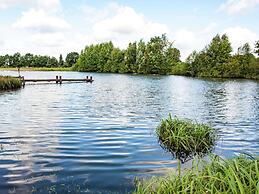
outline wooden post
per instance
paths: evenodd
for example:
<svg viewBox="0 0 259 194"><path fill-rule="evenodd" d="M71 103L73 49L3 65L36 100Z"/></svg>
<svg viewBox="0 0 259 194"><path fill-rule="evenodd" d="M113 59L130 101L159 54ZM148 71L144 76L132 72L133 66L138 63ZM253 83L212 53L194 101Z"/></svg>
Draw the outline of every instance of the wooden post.
<svg viewBox="0 0 259 194"><path fill-rule="evenodd" d="M56 82L58 85L59 80L57 75L56 78Z"/></svg>
<svg viewBox="0 0 259 194"><path fill-rule="evenodd" d="M24 88L25 84L25 81L24 76L21 77L22 81L22 85Z"/></svg>
<svg viewBox="0 0 259 194"><path fill-rule="evenodd" d="M59 76L59 83L62 84L62 76Z"/></svg>

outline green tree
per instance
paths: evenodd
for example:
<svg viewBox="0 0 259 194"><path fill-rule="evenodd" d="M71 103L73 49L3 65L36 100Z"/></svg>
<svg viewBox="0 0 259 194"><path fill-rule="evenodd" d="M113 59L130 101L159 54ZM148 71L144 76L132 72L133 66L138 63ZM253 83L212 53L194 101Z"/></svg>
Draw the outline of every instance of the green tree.
<svg viewBox="0 0 259 194"><path fill-rule="evenodd" d="M104 70L104 65L107 63L111 56L111 54L114 48L113 44L110 40L110 42L102 43L98 45L96 46L98 47L95 47L97 54L97 71L99 72L103 72Z"/></svg>
<svg viewBox="0 0 259 194"><path fill-rule="evenodd" d="M33 66L34 58L33 54L29 53L27 53L23 56L22 57L22 66L27 67L25 66L29 67Z"/></svg>
<svg viewBox="0 0 259 194"><path fill-rule="evenodd" d="M64 66L64 62L62 54L60 54L58 63L60 67Z"/></svg>
<svg viewBox="0 0 259 194"><path fill-rule="evenodd" d="M6 63L5 64L6 61L5 56L0 56L0 67L4 67Z"/></svg>
<svg viewBox="0 0 259 194"><path fill-rule="evenodd" d="M146 45L144 41L142 40L141 39L138 43L137 48L136 65L138 69L138 73L143 74L145 73L147 68L146 66L145 57L146 49Z"/></svg>
<svg viewBox="0 0 259 194"><path fill-rule="evenodd" d="M229 62L231 58L231 56L232 48L228 38L225 34L221 36L217 34L212 40L208 46L204 48L201 52L197 53L196 52L191 55L189 59L192 62L189 64L190 74L193 76L197 76L216 77L222 77L222 76L224 72L223 66Z"/></svg>
<svg viewBox="0 0 259 194"><path fill-rule="evenodd" d="M47 67L58 67L59 64L57 59L54 57L50 57L48 58Z"/></svg>
<svg viewBox="0 0 259 194"><path fill-rule="evenodd" d="M136 63L137 51L137 46L136 42L132 43L129 43L128 48L126 49L124 58L125 66L126 70L125 68L126 73L137 73L138 69L137 62Z"/></svg>
<svg viewBox="0 0 259 194"><path fill-rule="evenodd" d="M11 57L11 61L9 62L11 62L10 66L15 67L21 67L21 54L17 52L18 53L16 53Z"/></svg>
<svg viewBox="0 0 259 194"><path fill-rule="evenodd" d="M68 53L65 60L66 62L66 66L70 67L74 65L77 61L79 57L79 54L76 52L71 52L69 53Z"/></svg>
<svg viewBox="0 0 259 194"><path fill-rule="evenodd" d="M255 47L255 51L254 51L258 56L259 58L259 39L257 42L256 40Z"/></svg>
<svg viewBox="0 0 259 194"><path fill-rule="evenodd" d="M123 64L124 58L124 52L122 51L118 48L114 48L112 51L110 58L107 62L107 66L105 68L105 72L120 73L122 73L126 70L123 68L124 62Z"/></svg>
<svg viewBox="0 0 259 194"><path fill-rule="evenodd" d="M174 66L178 66L178 67L184 64L179 62L181 61L180 58L180 51L176 48L172 47L172 45L171 43L165 54L165 60L166 60L163 71L164 71L163 73L165 74L170 73L172 69Z"/></svg>

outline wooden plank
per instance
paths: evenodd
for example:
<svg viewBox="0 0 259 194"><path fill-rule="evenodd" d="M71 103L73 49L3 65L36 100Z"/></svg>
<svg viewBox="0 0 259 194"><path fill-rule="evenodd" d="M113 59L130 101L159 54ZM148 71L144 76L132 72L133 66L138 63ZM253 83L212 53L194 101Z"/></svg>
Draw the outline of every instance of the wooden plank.
<svg viewBox="0 0 259 194"><path fill-rule="evenodd" d="M55 82L58 80L54 79L24 79L25 82ZM84 79L86 78L82 79L76 79L70 78L66 79L62 78L62 81L72 81L70 82L77 81L82 81L91 82L94 80L88 79ZM60 82L60 79L57 81Z"/></svg>

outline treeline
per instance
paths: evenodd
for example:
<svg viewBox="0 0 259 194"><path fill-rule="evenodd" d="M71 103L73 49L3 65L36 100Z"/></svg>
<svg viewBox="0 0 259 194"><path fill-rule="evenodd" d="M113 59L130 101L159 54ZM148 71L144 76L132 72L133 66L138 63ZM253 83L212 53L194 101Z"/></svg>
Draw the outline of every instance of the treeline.
<svg viewBox="0 0 259 194"><path fill-rule="evenodd" d="M103 43L95 45L86 46L84 50L81 53L77 62L75 66L74 65L75 70L82 71L104 72L121 73L127 73L150 74L169 74L174 66L180 63L180 52L178 49L174 48L172 42L169 41L165 35L160 36L162 37L157 36L150 39L150 41L146 43L142 40L138 42L129 43L128 47L124 50L114 47L112 42Z"/></svg>
<svg viewBox="0 0 259 194"><path fill-rule="evenodd" d="M104 72L121 73L155 74L170 74L191 76L196 77L245 78L259 79L259 58L256 58L250 45L247 43L240 47L236 54L232 55L232 47L227 35L216 35L209 44L202 51L198 52L194 51L187 59L184 63L180 59L180 51L174 47L172 42L169 41L165 35L155 37L151 38L149 42L145 43L144 41L135 42L128 45L127 49L123 50L117 48L110 42L87 46L85 48L81 53L74 69L80 71ZM257 41L255 45L255 54L259 55L259 41Z"/></svg>
<svg viewBox="0 0 259 194"><path fill-rule="evenodd" d="M255 48L254 52L249 44L247 43L239 47L237 53L231 56L232 48L228 38L225 34L221 36L217 34L212 40L209 45L205 47L202 51L198 52L195 51L187 58L186 63L182 63L179 68L179 71L173 72L173 73L191 76L204 77L232 78L242 78L259 79L259 58L254 56L253 52L259 56L259 40L255 44Z"/></svg>
<svg viewBox="0 0 259 194"><path fill-rule="evenodd" d="M255 42L254 49L247 43L239 47L237 53L233 54L231 44L226 34L221 36L217 34L204 49L198 52L196 51L192 52L185 62L180 61L180 51L168 39L165 35L153 37L147 42L142 41L130 43L126 49L120 49L114 46L112 42L107 42L99 44L87 46L82 50L80 55L75 52L68 53L64 61L61 54L58 60L54 57L35 55L29 53L24 55L17 53L13 55L8 55L0 56L0 67L73 67L74 70L79 71L100 72L123 73L152 74L166 74L183 75L197 77L239 78L259 79L259 41Z"/></svg>
<svg viewBox="0 0 259 194"><path fill-rule="evenodd" d="M0 56L0 67L69 67L73 66L76 62L79 56L80 55L76 52L72 52L68 54L67 55L64 61L62 54L61 56L60 54L59 59L58 59L54 57L37 55L34 55L30 53L24 54L26 55L21 55L20 53L16 53L13 55L6 55Z"/></svg>

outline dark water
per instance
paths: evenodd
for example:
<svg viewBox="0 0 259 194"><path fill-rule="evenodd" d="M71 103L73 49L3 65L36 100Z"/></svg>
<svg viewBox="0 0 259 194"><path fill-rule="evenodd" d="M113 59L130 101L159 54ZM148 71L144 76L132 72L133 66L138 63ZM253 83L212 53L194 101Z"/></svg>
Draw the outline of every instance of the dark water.
<svg viewBox="0 0 259 194"><path fill-rule="evenodd" d="M63 85L49 84L27 85L24 89L0 94L0 193L125 193L133 190L134 177L148 176L165 173L176 168L177 163L169 154L164 152L157 142L154 130L161 118L166 117L170 111L174 115L209 123L218 129L222 138L218 143L215 152L224 157L231 157L243 152L259 155L259 82L248 80L205 80L175 76L142 76L107 74L92 74L95 80L93 84L79 83L61 84ZM22 72L28 78L52 78L59 74L67 78L83 77L87 74L74 72ZM16 74L16 72L0 72L0 74Z"/></svg>

